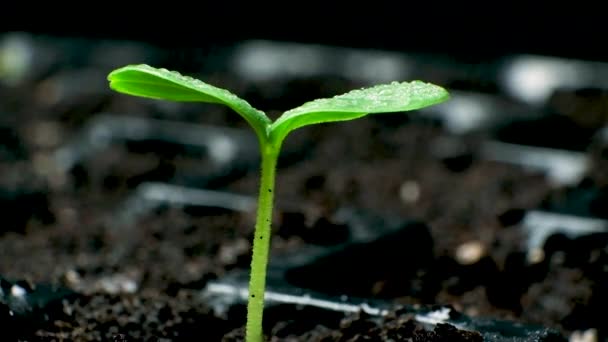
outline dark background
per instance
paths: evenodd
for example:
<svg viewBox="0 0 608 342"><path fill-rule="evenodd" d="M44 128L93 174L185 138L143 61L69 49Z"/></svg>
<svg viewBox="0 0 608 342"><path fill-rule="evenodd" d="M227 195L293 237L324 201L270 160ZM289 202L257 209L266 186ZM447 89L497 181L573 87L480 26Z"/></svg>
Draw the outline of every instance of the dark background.
<svg viewBox="0 0 608 342"><path fill-rule="evenodd" d="M235 41L255 38L408 51L450 54L474 60L494 57L514 53L529 53L608 61L607 37L608 33L608 16L601 3L591 4L579 2L519 4L507 2L487 2L482 5L457 1L448 2L424 1L395 1L375 0L342 2L318 1L289 1L274 3L253 1L191 2L150 2L143 5L116 1L64 4L57 2L36 4L25 2L4 4L0 16L0 28L4 31L20 30L36 33L97 38L109 38L141 40L168 47L202 48Z"/></svg>

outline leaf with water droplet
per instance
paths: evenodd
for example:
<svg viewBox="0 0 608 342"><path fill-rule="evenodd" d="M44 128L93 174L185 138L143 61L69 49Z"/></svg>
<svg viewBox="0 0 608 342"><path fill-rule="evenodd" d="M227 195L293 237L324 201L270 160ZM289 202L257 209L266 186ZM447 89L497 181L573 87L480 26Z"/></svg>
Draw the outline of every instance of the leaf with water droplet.
<svg viewBox="0 0 608 342"><path fill-rule="evenodd" d="M279 142L291 131L302 126L328 122L352 120L370 114L396 112L415 110L443 102L449 98L448 92L440 86L420 81L410 82L394 82L356 90L330 98L320 99L309 102L286 112L271 125L271 133Z"/></svg>
<svg viewBox="0 0 608 342"><path fill-rule="evenodd" d="M147 65L140 65L131 65L115 70L108 75L111 88L122 93L148 98L187 102L203 102L223 104L233 109L247 120L258 134L265 135L267 127L271 122L263 112L252 107L249 103L230 92L224 89L210 85L204 82L176 72L152 67Z"/></svg>

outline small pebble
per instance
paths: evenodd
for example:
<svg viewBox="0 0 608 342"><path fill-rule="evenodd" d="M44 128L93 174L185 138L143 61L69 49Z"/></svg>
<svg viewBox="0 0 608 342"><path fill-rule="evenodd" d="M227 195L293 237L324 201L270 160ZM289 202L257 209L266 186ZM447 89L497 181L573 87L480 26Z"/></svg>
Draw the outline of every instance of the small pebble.
<svg viewBox="0 0 608 342"><path fill-rule="evenodd" d="M134 280L124 275L117 274L112 276L106 277L99 280L95 285L97 290L111 294L128 293L134 293L138 290L138 286Z"/></svg>
<svg viewBox="0 0 608 342"><path fill-rule="evenodd" d="M460 264L465 265L470 265L478 262L485 253L485 248L483 244L479 241L469 241L458 246L456 253L456 259Z"/></svg>
<svg viewBox="0 0 608 342"><path fill-rule="evenodd" d="M16 297L23 297L26 295L26 291L24 288L17 285L13 285L11 288L11 296Z"/></svg>
<svg viewBox="0 0 608 342"><path fill-rule="evenodd" d="M64 278L68 286L75 287L79 285L81 281L81 277L80 276L75 270L72 269L65 271Z"/></svg>
<svg viewBox="0 0 608 342"><path fill-rule="evenodd" d="M400 188L400 197L403 202L407 204L411 204L417 202L420 196L420 186L416 181L410 180L403 183Z"/></svg>
<svg viewBox="0 0 608 342"><path fill-rule="evenodd" d="M534 248L529 251L527 255L527 260L529 264L537 264L541 262L545 259L545 254L543 249L539 248Z"/></svg>
<svg viewBox="0 0 608 342"><path fill-rule="evenodd" d="M598 341L597 330L595 329L587 329L589 330L581 331L577 331L573 332L569 339L569 342L596 342Z"/></svg>
<svg viewBox="0 0 608 342"><path fill-rule="evenodd" d="M247 252L249 249L250 243L245 239L236 239L231 243L227 243L221 246L218 255L219 261L223 264L228 265L236 263L239 256Z"/></svg>

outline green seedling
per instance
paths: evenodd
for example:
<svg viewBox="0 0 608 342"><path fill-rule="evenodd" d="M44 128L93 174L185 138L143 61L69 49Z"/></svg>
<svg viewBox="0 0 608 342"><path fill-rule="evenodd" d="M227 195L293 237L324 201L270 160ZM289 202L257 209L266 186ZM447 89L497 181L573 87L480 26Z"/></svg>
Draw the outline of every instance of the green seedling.
<svg viewBox="0 0 608 342"><path fill-rule="evenodd" d="M259 142L261 157L261 176L250 275L246 330L246 341L251 342L263 341L262 322L266 276L271 234L271 223L276 166L282 143L290 131L309 125L360 118L369 114L395 112L414 110L440 103L448 99L450 94L444 89L435 85L418 81L384 84L352 91L332 98L317 99L285 112L274 122L267 117L264 112L254 108L247 102L228 91L166 69L159 69L144 65L129 65L111 72L108 77L112 89L126 94L156 99L187 102L202 102L222 104L228 106L242 116L254 130Z"/></svg>

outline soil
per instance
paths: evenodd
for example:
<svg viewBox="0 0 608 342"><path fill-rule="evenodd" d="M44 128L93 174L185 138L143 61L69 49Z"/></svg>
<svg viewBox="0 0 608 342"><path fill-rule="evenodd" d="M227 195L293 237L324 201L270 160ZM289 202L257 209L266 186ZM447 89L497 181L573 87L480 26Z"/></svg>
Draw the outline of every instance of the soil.
<svg viewBox="0 0 608 342"><path fill-rule="evenodd" d="M384 318L289 305L270 305L265 314L265 331L269 341L482 341L482 334L442 323L431 326L418 322L409 307L447 305L467 317L496 318L551 328L546 337L520 340L560 341L574 333L596 334L597 341L608 341L604 311L608 301L608 236L606 231L574 236L559 232L550 236L539 251L529 249L524 219L531 210L548 211L596 219L608 219L607 142L591 138L606 122L606 92L562 92L556 93L544 110L551 120L512 123L504 127L461 135L450 133L440 121L417 113L376 115L361 120L301 129L288 138L278 172L272 260L301 251L306 245L335 246L348 241L350 227L334 215L342 208L351 208L391 220L419 223L416 230L378 250L362 250L347 257L330 257L287 274L289 285L337 297L342 295L388 301L395 306ZM0 83L0 211L3 218L0 234L0 340L4 341L167 341L171 340L242 341L246 307L240 302L219 313L201 294L207 283L248 268L254 212L210 204L174 205L165 201L137 211L131 206L137 187L148 182L168 183L255 196L258 181L257 166L250 154L240 159L242 163L219 176L211 171L210 152L152 138L115 141L66 169L56 164L54 152L73 143L92 118L105 114L118 120L124 116L247 129L238 116L219 106L166 103L137 99L113 93L105 88L105 74L126 60L101 65L92 58L77 62L51 54L56 60L11 83ZM362 85L355 81L330 75L257 82L241 79L220 69L202 78L230 89L273 115L311 99L330 96ZM579 151L591 159L591 166L576 184L555 184L542 172L483 158L480 145L491 139ZM568 124L576 134L571 143L566 139L539 139L555 122ZM465 85L464 91L489 90L486 79L478 84L462 78L445 83ZM175 61L148 47L150 60L175 66ZM594 120L579 119L587 107L594 109ZM53 38L35 38L52 46ZM528 137L522 127L536 127Z"/></svg>

